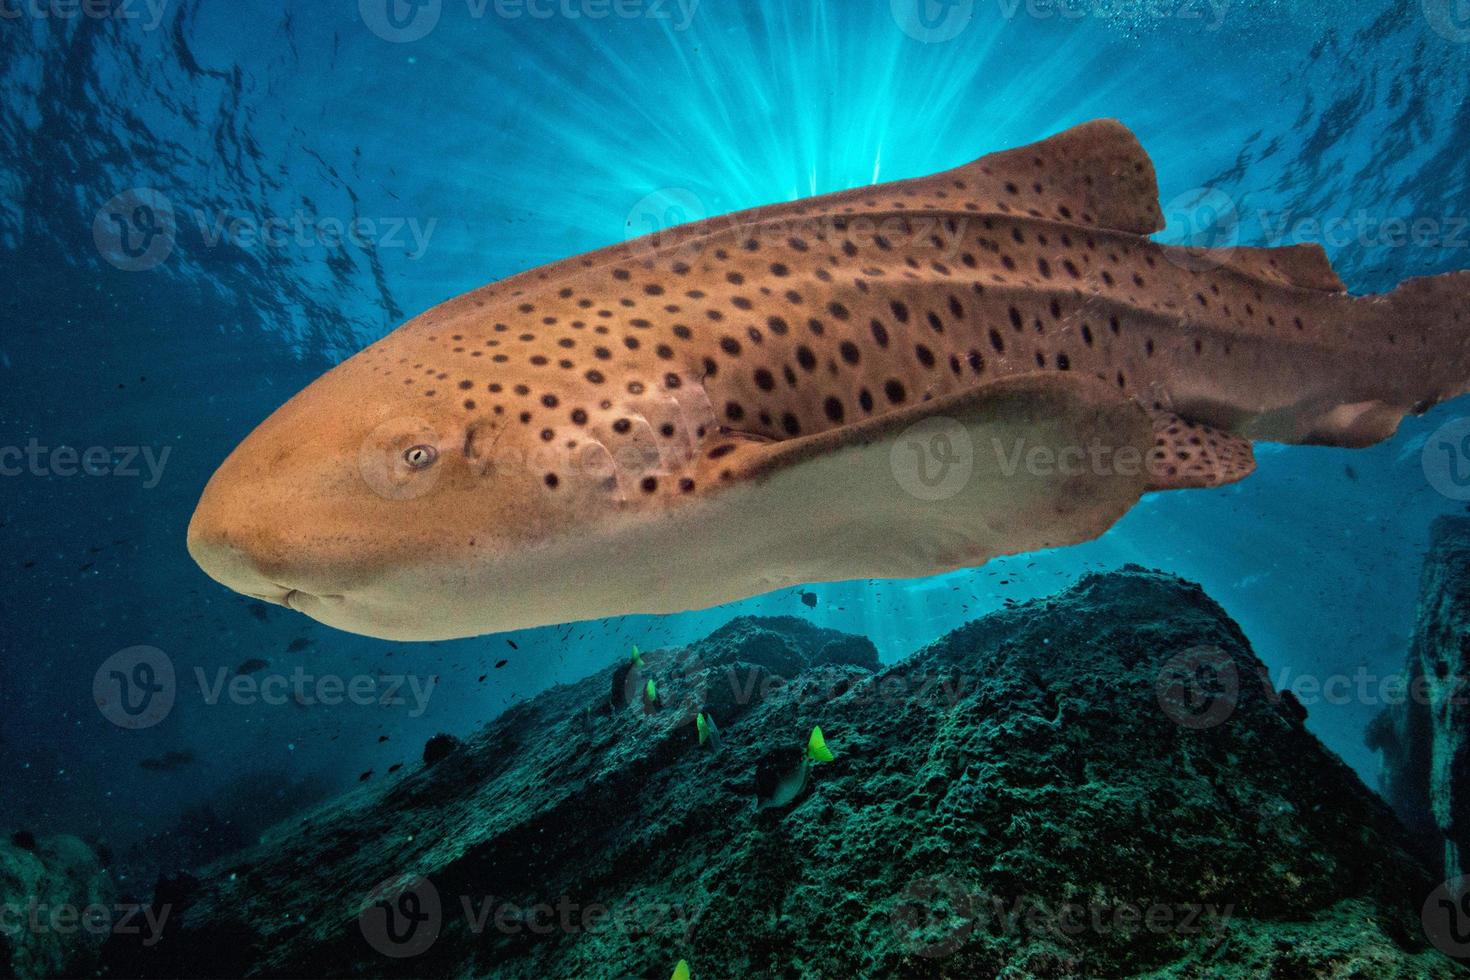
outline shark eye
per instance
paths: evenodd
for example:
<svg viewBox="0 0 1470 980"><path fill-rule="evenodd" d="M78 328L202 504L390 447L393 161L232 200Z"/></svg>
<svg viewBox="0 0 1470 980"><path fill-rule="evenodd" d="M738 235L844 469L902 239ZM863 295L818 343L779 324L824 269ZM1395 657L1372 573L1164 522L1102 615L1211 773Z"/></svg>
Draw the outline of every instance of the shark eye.
<svg viewBox="0 0 1470 980"><path fill-rule="evenodd" d="M405 450L403 457L404 462L412 469L417 470L425 469L434 463L438 455L437 449L431 445L420 444Z"/></svg>

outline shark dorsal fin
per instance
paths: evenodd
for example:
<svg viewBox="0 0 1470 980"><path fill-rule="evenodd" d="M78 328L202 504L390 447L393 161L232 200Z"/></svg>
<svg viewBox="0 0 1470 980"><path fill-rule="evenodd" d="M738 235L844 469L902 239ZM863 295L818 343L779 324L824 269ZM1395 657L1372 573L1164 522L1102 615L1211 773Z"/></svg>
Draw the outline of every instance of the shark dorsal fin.
<svg viewBox="0 0 1470 980"><path fill-rule="evenodd" d="M1246 275L1291 287L1334 293L1345 292L1347 288L1334 270L1323 247L1313 242L1290 246L1269 248L1236 247L1222 253L1225 266Z"/></svg>
<svg viewBox="0 0 1470 980"><path fill-rule="evenodd" d="M1164 226L1155 171L1150 158L1131 131L1116 120L1097 120L1068 130L1029 146L986 156L931 180L967 184L965 190L985 213L996 210L1144 235L1160 231Z"/></svg>

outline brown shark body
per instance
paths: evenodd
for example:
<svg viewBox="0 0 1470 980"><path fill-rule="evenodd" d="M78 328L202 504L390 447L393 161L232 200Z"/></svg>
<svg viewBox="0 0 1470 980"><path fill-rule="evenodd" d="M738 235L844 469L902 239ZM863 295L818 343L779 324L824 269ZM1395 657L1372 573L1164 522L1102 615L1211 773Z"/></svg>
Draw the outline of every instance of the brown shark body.
<svg viewBox="0 0 1470 980"><path fill-rule="evenodd" d="M1163 224L1152 165L1130 132L1117 123L1099 122L938 175L723 217L527 272L431 309L322 377L261 425L214 475L190 527L190 552L220 582L348 630L395 638L442 638L629 613L699 608L801 582L936 574L1007 554L1082 541L1100 534L1150 489L1220 486L1252 471L1251 440L1364 447L1392 435L1403 416L1465 392L1470 381L1470 273L1411 281L1385 297L1350 297L1316 246L1198 254L1147 240Z"/></svg>

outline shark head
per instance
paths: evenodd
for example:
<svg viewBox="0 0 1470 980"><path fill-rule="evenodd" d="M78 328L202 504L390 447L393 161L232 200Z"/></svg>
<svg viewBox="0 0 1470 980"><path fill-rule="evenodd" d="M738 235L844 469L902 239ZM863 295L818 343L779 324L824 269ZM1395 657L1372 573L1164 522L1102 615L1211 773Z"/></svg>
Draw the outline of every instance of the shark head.
<svg viewBox="0 0 1470 980"><path fill-rule="evenodd" d="M550 486L569 470L567 445L551 446L520 420L489 410L490 392L459 389L469 380L428 376L410 386L385 382L382 365L390 355L378 344L344 363L310 385L259 425L223 462L203 492L188 529L188 551L207 574L238 593L291 608L338 629L391 639L439 639L510 628L544 618L538 606L549 599L536 582L547 574L536 566L556 552L552 539L569 538L606 514ZM413 330L390 337L392 361L427 357L413 350Z"/></svg>

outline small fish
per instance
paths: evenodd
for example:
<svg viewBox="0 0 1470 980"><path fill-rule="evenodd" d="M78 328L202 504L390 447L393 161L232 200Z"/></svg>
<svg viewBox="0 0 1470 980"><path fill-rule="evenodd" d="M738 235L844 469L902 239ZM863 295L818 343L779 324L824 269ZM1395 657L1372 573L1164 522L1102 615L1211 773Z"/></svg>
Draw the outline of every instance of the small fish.
<svg viewBox="0 0 1470 980"><path fill-rule="evenodd" d="M269 666L269 661L258 658L250 658L241 663L236 669L237 676L243 676L255 673Z"/></svg>
<svg viewBox="0 0 1470 980"><path fill-rule="evenodd" d="M508 660L504 659L500 659L495 665L495 669L502 669L508 664Z"/></svg>
<svg viewBox="0 0 1470 980"><path fill-rule="evenodd" d="M712 715L701 712L696 715L696 725L699 743L702 747L708 745L711 752L718 753L722 746L721 736Z"/></svg>
<svg viewBox="0 0 1470 980"><path fill-rule="evenodd" d="M1357 482L1359 478L1357 472L1351 464L1345 464L1344 469L1345 475L1350 481Z"/></svg>
<svg viewBox="0 0 1470 980"><path fill-rule="evenodd" d="M821 728L818 726L813 728L807 747L807 759L814 763L833 762L835 757L827 745Z"/></svg>
<svg viewBox="0 0 1470 980"><path fill-rule="evenodd" d="M816 594L808 591L802 591L800 594L800 599L803 604L809 608L815 608L819 599Z"/></svg>
<svg viewBox="0 0 1470 980"><path fill-rule="evenodd" d="M165 752L161 757L143 759L139 764L139 768L150 771L159 772L173 771L193 764L196 760L194 753L188 750L172 751Z"/></svg>
<svg viewBox="0 0 1470 980"><path fill-rule="evenodd" d="M301 652L311 645L312 641L305 637L298 637L290 642L287 647L287 652L294 653Z"/></svg>
<svg viewBox="0 0 1470 980"><path fill-rule="evenodd" d="M361 774L359 777L359 782L367 782L373 775L374 771L370 769Z"/></svg>
<svg viewBox="0 0 1470 980"><path fill-rule="evenodd" d="M398 771L402 768L402 763L398 763L390 766L387 771L389 775Z"/></svg>

